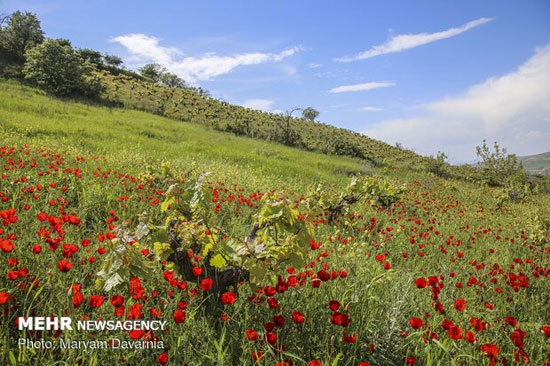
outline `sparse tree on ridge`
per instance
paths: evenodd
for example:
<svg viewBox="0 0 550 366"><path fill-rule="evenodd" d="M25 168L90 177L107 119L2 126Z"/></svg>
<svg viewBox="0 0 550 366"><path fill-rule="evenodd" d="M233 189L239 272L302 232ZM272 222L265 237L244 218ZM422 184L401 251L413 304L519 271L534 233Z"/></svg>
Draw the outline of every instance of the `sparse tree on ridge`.
<svg viewBox="0 0 550 366"><path fill-rule="evenodd" d="M155 63L150 63L152 64L147 64L142 67L138 70L141 75L145 77L150 79L152 82L156 84L156 83L160 82L162 74L166 72L166 69L159 64Z"/></svg>
<svg viewBox="0 0 550 366"><path fill-rule="evenodd" d="M86 48L82 49L79 49L77 52L80 57L85 61L87 61L92 64L97 66L102 64L102 57L101 53L92 49Z"/></svg>
<svg viewBox="0 0 550 366"><path fill-rule="evenodd" d="M312 122L319 116L319 112L313 108L312 107L308 107L302 110L302 117Z"/></svg>
<svg viewBox="0 0 550 366"><path fill-rule="evenodd" d="M185 87L185 81L175 74L169 72L165 72L160 75L160 82L164 85L171 88L180 88Z"/></svg>
<svg viewBox="0 0 550 366"><path fill-rule="evenodd" d="M123 60L119 57L114 55L106 54L104 54L103 57L104 62L108 65L114 67L121 67L122 63L123 65Z"/></svg>

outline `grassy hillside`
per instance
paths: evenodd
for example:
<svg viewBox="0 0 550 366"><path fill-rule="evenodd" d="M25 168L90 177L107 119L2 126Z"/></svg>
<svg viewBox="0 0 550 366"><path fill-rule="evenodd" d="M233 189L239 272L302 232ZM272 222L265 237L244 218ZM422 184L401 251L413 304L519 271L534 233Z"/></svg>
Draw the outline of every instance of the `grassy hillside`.
<svg viewBox="0 0 550 366"><path fill-rule="evenodd" d="M545 153L527 156L518 157L518 160L522 162L524 169L530 174L537 174L550 176L550 151Z"/></svg>
<svg viewBox="0 0 550 366"><path fill-rule="evenodd" d="M327 154L360 157L375 165L406 166L410 168L418 168L425 165L429 159L420 156L411 151L398 148L358 133L321 123L311 122L298 118L288 119L284 116L250 109L205 97L189 88L171 88L143 81L124 74L115 75L103 71L95 73L95 77L106 87L102 97L109 101L122 104L126 107L147 111L172 118L206 125L218 130L230 132L240 135L269 141L273 141L307 150L321 152Z"/></svg>
<svg viewBox="0 0 550 366"><path fill-rule="evenodd" d="M369 170L365 161L348 157L329 156L319 153L301 151L272 142L260 141L214 130L205 125L187 123L142 112L118 108L110 108L74 102L66 102L46 96L43 92L12 82L0 82L0 135L4 142L37 143L80 151L108 157L114 166L124 167L126 171L137 172L148 166L158 164L163 160L170 160L176 169L184 169L194 162L201 169L211 171L215 177L251 187L266 187L291 186L295 184L306 185L318 182L343 183L351 174L364 173Z"/></svg>

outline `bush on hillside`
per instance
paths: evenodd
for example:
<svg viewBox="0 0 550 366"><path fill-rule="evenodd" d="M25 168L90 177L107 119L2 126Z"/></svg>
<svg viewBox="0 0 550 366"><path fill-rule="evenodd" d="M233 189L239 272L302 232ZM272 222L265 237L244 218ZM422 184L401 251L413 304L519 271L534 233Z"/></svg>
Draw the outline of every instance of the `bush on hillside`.
<svg viewBox="0 0 550 366"><path fill-rule="evenodd" d="M74 49L66 41L50 39L30 49L25 54L26 62L23 68L23 73L25 78L48 92L58 96L67 96L73 94L79 94L91 97L97 96L101 91L101 86L100 82L88 77L90 72L93 68L91 64L84 61Z"/></svg>
<svg viewBox="0 0 550 366"><path fill-rule="evenodd" d="M482 178L488 185L499 187L507 187L522 186L527 183L527 176L520 162L519 162L514 154L507 154L507 150L504 148L501 149L498 143L494 141L494 151L491 151L487 145L484 139L482 146L477 146L476 150L477 156L481 158L481 161L479 167L482 173Z"/></svg>
<svg viewBox="0 0 550 366"><path fill-rule="evenodd" d="M448 169L449 165L446 161L448 157L445 153L439 151L435 157L432 156L428 162L428 166L427 167L428 171L440 177L448 177L449 175Z"/></svg>

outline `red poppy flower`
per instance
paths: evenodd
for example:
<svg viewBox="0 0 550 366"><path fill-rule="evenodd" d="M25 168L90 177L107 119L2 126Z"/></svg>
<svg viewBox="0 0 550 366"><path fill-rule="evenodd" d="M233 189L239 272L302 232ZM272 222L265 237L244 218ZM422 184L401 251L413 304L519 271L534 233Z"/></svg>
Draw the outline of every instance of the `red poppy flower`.
<svg viewBox="0 0 550 366"><path fill-rule="evenodd" d="M246 329L244 333L245 338L248 340L254 341L258 339L258 333L253 329Z"/></svg>
<svg viewBox="0 0 550 366"><path fill-rule="evenodd" d="M194 267L192 271L194 276L198 277L199 276L203 273L203 269L200 267Z"/></svg>
<svg viewBox="0 0 550 366"><path fill-rule="evenodd" d="M329 306L330 310L335 311L339 309L340 305L339 301L333 300L329 302Z"/></svg>
<svg viewBox="0 0 550 366"><path fill-rule="evenodd" d="M70 262L66 259L57 262L58 267L61 272L67 272L72 268L74 264Z"/></svg>
<svg viewBox="0 0 550 366"><path fill-rule="evenodd" d="M9 293L5 292L0 292L0 305L6 304L9 299Z"/></svg>
<svg viewBox="0 0 550 366"><path fill-rule="evenodd" d="M550 338L550 325L545 325L540 328L541 332L544 333L547 338Z"/></svg>
<svg viewBox="0 0 550 366"><path fill-rule="evenodd" d="M84 299L82 293L76 293L73 295L72 302L74 307L78 307L83 303Z"/></svg>
<svg viewBox="0 0 550 366"><path fill-rule="evenodd" d="M142 338L144 334L144 331L140 329L134 329L129 332L129 337L134 340L136 340Z"/></svg>
<svg viewBox="0 0 550 366"><path fill-rule="evenodd" d="M93 307L95 308L99 307L103 304L104 300L104 297L99 295L93 295L88 298L88 300L89 304Z"/></svg>
<svg viewBox="0 0 550 366"><path fill-rule="evenodd" d="M336 325L339 325L345 327L349 325L350 323L350 318L345 314L339 312L335 312L331 314L331 322Z"/></svg>
<svg viewBox="0 0 550 366"><path fill-rule="evenodd" d="M321 361L317 360L313 360L309 362L308 365L309 366L322 366L322 365Z"/></svg>
<svg viewBox="0 0 550 366"><path fill-rule="evenodd" d="M409 320L409 322L410 326L414 329L419 329L422 327L423 323L423 321L419 318L415 317L411 317Z"/></svg>
<svg viewBox="0 0 550 366"><path fill-rule="evenodd" d="M470 343L476 343L476 339L475 334L469 331L465 332L464 338Z"/></svg>
<svg viewBox="0 0 550 366"><path fill-rule="evenodd" d="M343 336L343 340L347 343L355 343L357 339L357 333L353 333L353 335L352 336L348 336L345 330L344 331Z"/></svg>
<svg viewBox="0 0 550 366"><path fill-rule="evenodd" d="M265 341L270 344L272 345L276 343L277 341L277 334L272 332L267 332L265 336Z"/></svg>
<svg viewBox="0 0 550 366"><path fill-rule="evenodd" d="M276 289L274 287L270 286L266 286L264 289L264 294L269 297L271 297L275 295L276 293Z"/></svg>
<svg viewBox="0 0 550 366"><path fill-rule="evenodd" d="M380 262L383 262L385 260L386 256L383 254L380 254L376 255L375 259Z"/></svg>
<svg viewBox="0 0 550 366"><path fill-rule="evenodd" d="M207 291L211 289L213 284L213 280L209 278L204 278L206 279L201 280L200 286L203 291Z"/></svg>
<svg viewBox="0 0 550 366"><path fill-rule="evenodd" d="M161 365L166 365L169 359L168 354L164 353L162 353L158 355L158 360Z"/></svg>
<svg viewBox="0 0 550 366"><path fill-rule="evenodd" d="M143 306L139 303L136 303L131 306L130 307L128 311L128 319L138 319L142 317L142 311L141 313L142 307Z"/></svg>
<svg viewBox="0 0 550 366"><path fill-rule="evenodd" d="M450 326L448 332L451 339L457 340L462 338L462 330L460 327L453 325L454 326Z"/></svg>
<svg viewBox="0 0 550 366"><path fill-rule="evenodd" d="M481 347L482 352L486 353L490 360L492 366L496 365L496 361L498 356L498 354L500 351L500 346L497 346L493 344L489 343L490 344L483 344Z"/></svg>
<svg viewBox="0 0 550 366"><path fill-rule="evenodd" d="M118 295L115 295L111 297L110 302L113 305L111 306L117 307L121 306L124 302L124 298L122 296Z"/></svg>
<svg viewBox="0 0 550 366"><path fill-rule="evenodd" d="M124 316L125 312L125 307L123 306L118 306L120 307L116 307L114 312L114 316L120 317Z"/></svg>
<svg viewBox="0 0 550 366"><path fill-rule="evenodd" d="M522 329L518 328L511 333L510 338L516 347L521 348L525 347L524 346L524 341L525 333Z"/></svg>
<svg viewBox="0 0 550 366"><path fill-rule="evenodd" d="M305 319L305 316L301 313L297 311L294 311L292 314L292 319L294 323L299 324L304 323Z"/></svg>
<svg viewBox="0 0 550 366"><path fill-rule="evenodd" d="M505 318L505 322L509 325L513 326L513 327L517 326L518 323L516 319L512 316L508 316Z"/></svg>
<svg viewBox="0 0 550 366"><path fill-rule="evenodd" d="M459 310L460 311L464 311L466 304L466 300L462 299L459 299L455 301L454 304L455 309Z"/></svg>
<svg viewBox="0 0 550 366"><path fill-rule="evenodd" d="M416 278L418 279L414 279L416 287L420 289L425 288L428 284L427 280L424 278Z"/></svg>
<svg viewBox="0 0 550 366"><path fill-rule="evenodd" d="M221 300L222 304L227 305L233 304L236 300L236 294L232 292L226 292L221 295Z"/></svg>
<svg viewBox="0 0 550 366"><path fill-rule="evenodd" d="M279 315L277 315L273 317L273 322L276 326L281 328L284 327L285 320L283 316Z"/></svg>
<svg viewBox="0 0 550 366"><path fill-rule="evenodd" d="M320 280L324 282L328 281L332 278L331 277L330 273L324 270L322 270L318 272L317 275Z"/></svg>
<svg viewBox="0 0 550 366"><path fill-rule="evenodd" d="M186 315L187 314L183 311L179 309L178 309L174 312L173 317L173 318L176 324L179 324L185 321Z"/></svg>

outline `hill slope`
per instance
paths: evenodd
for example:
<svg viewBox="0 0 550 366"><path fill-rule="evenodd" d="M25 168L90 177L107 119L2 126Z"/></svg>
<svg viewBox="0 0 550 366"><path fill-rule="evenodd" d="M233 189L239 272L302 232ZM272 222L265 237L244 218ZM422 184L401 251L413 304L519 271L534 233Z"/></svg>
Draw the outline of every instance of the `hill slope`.
<svg viewBox="0 0 550 366"><path fill-rule="evenodd" d="M522 163L525 170L530 174L537 174L550 176L550 151L545 153L537 154L535 155L525 156L517 157Z"/></svg>
<svg viewBox="0 0 550 366"><path fill-rule="evenodd" d="M235 183L259 188L298 183L305 185L318 182L337 183L345 181L349 175L368 171L365 162L355 158L330 156L318 153L302 151L271 142L261 141L212 130L206 126L178 121L141 112L118 108L110 108L74 102L67 102L46 96L43 92L12 82L0 82L0 136L4 142L38 143L86 151L92 151L94 155L110 156L114 166L123 165L126 171L138 172L148 165L168 159L179 168L187 169L192 161L202 169L210 171L219 178L227 179ZM127 167L127 159L120 158L132 156L133 167Z"/></svg>
<svg viewBox="0 0 550 366"><path fill-rule="evenodd" d="M401 149L352 131L317 122L313 123L301 118L288 118L282 115L253 110L207 97L190 88L170 88L134 78L123 74L115 75L105 71L98 71L93 75L106 87L102 97L107 100L129 108L142 110L180 120L199 123L215 129L253 138L277 142L290 146L331 155L358 157L368 160L373 165L383 165L415 167L426 164L428 159L409 150Z"/></svg>

